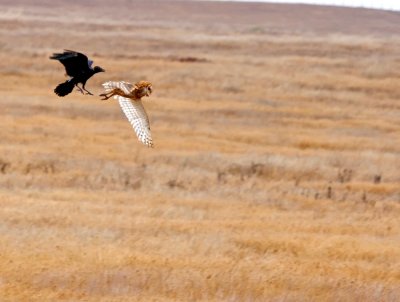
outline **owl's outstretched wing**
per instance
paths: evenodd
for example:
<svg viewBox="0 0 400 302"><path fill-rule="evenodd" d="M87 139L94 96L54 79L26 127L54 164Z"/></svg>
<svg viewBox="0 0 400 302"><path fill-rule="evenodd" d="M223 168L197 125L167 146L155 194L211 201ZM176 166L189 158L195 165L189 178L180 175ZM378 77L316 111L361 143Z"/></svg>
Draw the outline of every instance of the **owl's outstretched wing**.
<svg viewBox="0 0 400 302"><path fill-rule="evenodd" d="M131 124L138 138L141 142L149 147L153 147L153 143L150 130L149 120L142 103L141 100L136 101L132 101L129 99L118 95L118 100L121 108L124 113Z"/></svg>
<svg viewBox="0 0 400 302"><path fill-rule="evenodd" d="M107 82L102 84L107 93L108 92L109 92L116 88L117 88L121 89L124 93L129 94L133 88L134 86L130 83L122 81L118 82L110 81ZM116 98L115 96L114 98Z"/></svg>

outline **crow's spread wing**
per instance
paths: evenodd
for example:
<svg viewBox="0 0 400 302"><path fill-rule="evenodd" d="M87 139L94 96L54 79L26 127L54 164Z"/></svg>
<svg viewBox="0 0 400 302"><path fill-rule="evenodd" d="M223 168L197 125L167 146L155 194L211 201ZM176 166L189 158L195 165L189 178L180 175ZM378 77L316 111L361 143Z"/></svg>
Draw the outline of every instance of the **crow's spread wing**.
<svg viewBox="0 0 400 302"><path fill-rule="evenodd" d="M58 53L52 54L54 55L49 58L52 59L59 60L64 66L66 70L67 75L72 76L70 77L75 77L88 72L90 67L89 65L89 61L87 56L81 53L69 50L66 50L62 53Z"/></svg>
<svg viewBox="0 0 400 302"><path fill-rule="evenodd" d="M118 95L118 100L121 108L124 113L131 124L138 138L141 142L149 147L153 147L153 143L150 130L149 120L142 103L140 100L136 101L132 101L129 99Z"/></svg>

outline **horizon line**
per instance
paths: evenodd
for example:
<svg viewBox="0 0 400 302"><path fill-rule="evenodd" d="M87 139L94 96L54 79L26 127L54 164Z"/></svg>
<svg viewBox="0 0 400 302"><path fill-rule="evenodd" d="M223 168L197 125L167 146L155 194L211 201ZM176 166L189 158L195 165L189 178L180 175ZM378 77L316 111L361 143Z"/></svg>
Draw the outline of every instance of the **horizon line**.
<svg viewBox="0 0 400 302"><path fill-rule="evenodd" d="M202 1L225 2L255 2L259 3L261 2L265 3L286 4L301 4L308 5L327 6L342 7L357 8L374 9L379 10L392 11L396 12L400 11L400 2L393 6L393 2L391 3L384 3L380 2L379 4L375 4L369 3L372 1L356 1L352 3L346 2L342 0L338 1L320 1L302 0L304 1L296 0L275 0L277 1L269 0L195 0L198 1Z"/></svg>

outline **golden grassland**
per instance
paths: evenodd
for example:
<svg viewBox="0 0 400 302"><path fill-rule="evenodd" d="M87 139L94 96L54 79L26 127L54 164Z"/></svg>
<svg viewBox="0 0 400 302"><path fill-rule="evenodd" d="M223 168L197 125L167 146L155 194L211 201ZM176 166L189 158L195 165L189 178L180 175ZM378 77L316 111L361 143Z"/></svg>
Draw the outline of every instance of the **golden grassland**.
<svg viewBox="0 0 400 302"><path fill-rule="evenodd" d="M237 4L224 3L227 14L238 17L228 25L216 22L221 16L212 10L208 12L209 24L195 14L174 22L171 11L183 16L189 5L170 1L163 2L169 16L163 16L163 5L146 2L149 8L137 17L127 17L136 3L119 1L109 11L101 5L88 7L74 0L68 10L66 1L47 2L43 0L35 4L6 2L0 5L0 91L0 301L400 301L400 171L399 36L395 34L368 35L354 27L346 34L337 23L337 31L327 31L324 23L314 31L298 30L295 25L316 13L312 7L304 7L286 28L271 29L258 20L257 27L240 14ZM144 103L151 121L155 149L148 149L139 143L115 101L101 102L97 96L82 96L77 91L61 100L51 90L64 79L62 64L47 59L49 55L64 48L87 52L107 72L94 76L86 87L97 95L101 92L101 83L108 80L153 81L155 93ZM379 12L350 9L345 14L353 16L355 24L367 15L371 28L381 23ZM279 20L278 5L275 10L264 10L264 17ZM200 10L208 5L192 4L191 10ZM399 13L389 17L399 21ZM347 16L344 25L353 24ZM245 4L249 12L254 4Z"/></svg>

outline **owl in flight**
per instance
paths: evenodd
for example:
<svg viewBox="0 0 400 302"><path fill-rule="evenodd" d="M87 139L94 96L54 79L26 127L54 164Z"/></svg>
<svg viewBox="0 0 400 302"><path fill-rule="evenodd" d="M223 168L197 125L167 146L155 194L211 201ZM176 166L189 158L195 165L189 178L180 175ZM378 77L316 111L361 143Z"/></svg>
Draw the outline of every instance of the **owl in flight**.
<svg viewBox="0 0 400 302"><path fill-rule="evenodd" d="M149 96L152 92L152 83L145 81L140 81L133 85L125 81L115 82L110 81L102 84L106 93L100 94L103 97L102 100L106 100L112 97L117 99L122 110L131 124L139 140L148 147L153 147L153 143L150 130L149 120L142 103L141 98L145 96Z"/></svg>

